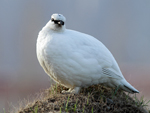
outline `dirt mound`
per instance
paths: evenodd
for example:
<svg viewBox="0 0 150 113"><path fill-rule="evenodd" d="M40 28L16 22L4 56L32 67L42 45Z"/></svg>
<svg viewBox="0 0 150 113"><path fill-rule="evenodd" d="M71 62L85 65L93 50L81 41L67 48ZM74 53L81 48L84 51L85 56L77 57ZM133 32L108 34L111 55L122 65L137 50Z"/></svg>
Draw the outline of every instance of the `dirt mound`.
<svg viewBox="0 0 150 113"><path fill-rule="evenodd" d="M144 104L143 106L140 101L135 100L132 98L127 94L126 95L123 91L119 91L116 89L112 89L114 90L98 85L94 85L87 88L83 88L80 93L80 94L73 95L75 94L62 94L61 92L62 90L66 90L68 89L64 87L59 85L59 86L56 85L45 91L45 95L43 99L35 101L33 104L19 111L19 113L149 113L143 108Z"/></svg>

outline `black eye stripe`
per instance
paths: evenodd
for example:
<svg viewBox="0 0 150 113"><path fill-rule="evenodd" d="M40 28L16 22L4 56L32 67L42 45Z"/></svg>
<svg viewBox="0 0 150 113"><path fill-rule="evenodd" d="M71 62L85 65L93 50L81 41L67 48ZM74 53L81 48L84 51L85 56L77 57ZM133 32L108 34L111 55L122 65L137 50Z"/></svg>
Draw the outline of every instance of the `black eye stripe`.
<svg viewBox="0 0 150 113"><path fill-rule="evenodd" d="M54 20L54 22L58 23L60 20Z"/></svg>
<svg viewBox="0 0 150 113"><path fill-rule="evenodd" d="M60 22L60 20L54 20L52 17L51 21L54 21L56 23Z"/></svg>
<svg viewBox="0 0 150 113"><path fill-rule="evenodd" d="M54 20L53 18L50 20L56 24L58 24L58 22L61 22L63 26L64 24L64 22L60 20Z"/></svg>

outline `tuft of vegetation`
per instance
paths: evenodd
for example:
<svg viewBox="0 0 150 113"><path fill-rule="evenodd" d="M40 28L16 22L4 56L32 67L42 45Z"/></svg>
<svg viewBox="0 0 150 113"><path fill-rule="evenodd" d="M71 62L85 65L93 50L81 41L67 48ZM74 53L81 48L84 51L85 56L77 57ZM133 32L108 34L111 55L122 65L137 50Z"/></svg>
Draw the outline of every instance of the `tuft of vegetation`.
<svg viewBox="0 0 150 113"><path fill-rule="evenodd" d="M56 85L52 87L44 92L44 94L43 99L38 100L29 106L28 104L27 107L23 108L17 112L20 113L148 113L148 111L142 107L148 106L147 105L150 101L145 101L142 96L140 100L138 100L136 96L132 97L128 94L124 93L124 92L117 89L112 89L99 85L94 85L87 88L82 88L79 94L73 95L75 94L61 94L62 90L68 90L68 89L60 85Z"/></svg>

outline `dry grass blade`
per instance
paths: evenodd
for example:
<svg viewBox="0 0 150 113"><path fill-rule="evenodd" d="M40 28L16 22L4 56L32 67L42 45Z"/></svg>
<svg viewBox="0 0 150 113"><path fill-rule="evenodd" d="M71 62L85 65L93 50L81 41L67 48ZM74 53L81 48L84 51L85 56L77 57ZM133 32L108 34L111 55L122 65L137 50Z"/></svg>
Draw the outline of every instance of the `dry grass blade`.
<svg viewBox="0 0 150 113"><path fill-rule="evenodd" d="M128 113L126 112L133 113L149 113L144 110L143 107L145 104L149 102L143 101L143 100L139 103L136 97L134 99L132 98L127 94L117 89L118 90L114 90L115 92L113 93L116 93L112 95L112 89L107 88L100 85L94 85L87 88L82 88L80 94L75 94L77 95L71 94L62 94L61 92L62 90L66 90L68 89L62 86L58 85L56 86L51 87L50 89L46 90L44 95L45 95L43 99L35 101L32 105L26 108L19 111L17 112L20 113L31 113L32 110L37 112L38 113L46 113L53 112L62 113L66 112L71 113L92 113L90 112L97 113Z"/></svg>

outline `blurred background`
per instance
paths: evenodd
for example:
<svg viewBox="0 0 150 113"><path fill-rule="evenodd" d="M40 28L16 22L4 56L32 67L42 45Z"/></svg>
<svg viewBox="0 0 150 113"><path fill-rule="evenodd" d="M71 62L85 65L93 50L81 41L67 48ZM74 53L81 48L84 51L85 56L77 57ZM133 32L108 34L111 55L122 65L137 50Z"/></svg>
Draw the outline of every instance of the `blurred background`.
<svg viewBox="0 0 150 113"><path fill-rule="evenodd" d="M72 1L68 0L35 0L1 0L0 3L0 112L3 111L3 108L8 109L12 109L12 105L16 107L20 104L17 104L24 99L27 99L30 95L34 95L42 90L50 87L50 78L45 73L39 64L36 55L36 40L39 32L45 24L49 21L52 14L55 13L60 13L64 15L67 19L66 26L68 29L72 29L89 34L95 37L105 44L112 53L117 61L121 69L124 76L134 87L140 91L139 97L144 95L145 99L150 99L150 41L150 0L93 0L76 0Z"/></svg>

